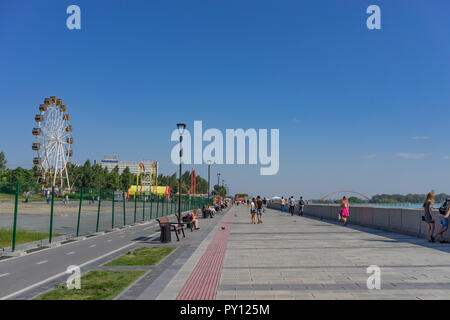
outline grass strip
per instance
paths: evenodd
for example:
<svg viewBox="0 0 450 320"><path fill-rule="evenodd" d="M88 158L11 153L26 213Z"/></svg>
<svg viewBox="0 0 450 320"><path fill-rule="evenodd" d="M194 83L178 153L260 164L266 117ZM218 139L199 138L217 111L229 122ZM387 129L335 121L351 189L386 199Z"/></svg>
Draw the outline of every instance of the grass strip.
<svg viewBox="0 0 450 320"><path fill-rule="evenodd" d="M54 289L37 297L33 300L111 300L127 287L135 281L147 271L143 270L106 270L98 271L94 270L89 272L80 278L81 289L67 289L66 284L62 284L56 285Z"/></svg>
<svg viewBox="0 0 450 320"><path fill-rule="evenodd" d="M115 259L104 265L106 266L151 266L155 265L166 256L170 254L176 247L141 247L136 249L132 252L130 252Z"/></svg>

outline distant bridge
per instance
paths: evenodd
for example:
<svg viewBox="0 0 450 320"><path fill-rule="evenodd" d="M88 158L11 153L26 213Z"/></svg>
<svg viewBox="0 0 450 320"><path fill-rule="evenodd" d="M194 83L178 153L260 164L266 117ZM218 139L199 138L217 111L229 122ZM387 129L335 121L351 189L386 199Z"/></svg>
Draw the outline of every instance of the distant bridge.
<svg viewBox="0 0 450 320"><path fill-rule="evenodd" d="M338 191L332 192L326 195L319 200L325 200L331 196L337 194L346 193L355 194L360 196L369 201L371 200L371 198L361 193L353 191L347 190L341 190L343 191Z"/></svg>

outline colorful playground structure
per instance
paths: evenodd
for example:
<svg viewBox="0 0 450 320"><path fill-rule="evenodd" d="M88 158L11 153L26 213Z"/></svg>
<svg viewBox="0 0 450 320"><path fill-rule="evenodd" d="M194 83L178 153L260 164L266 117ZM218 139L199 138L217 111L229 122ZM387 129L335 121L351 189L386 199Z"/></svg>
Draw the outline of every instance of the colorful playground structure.
<svg viewBox="0 0 450 320"><path fill-rule="evenodd" d="M142 196L147 197L151 195L155 195L159 198L168 198L170 195L170 186L158 186L158 180L157 182L158 172L158 162L154 161L151 166L151 167L146 169L143 163L139 163L137 176L135 185L131 185L128 191L128 198L134 198L137 196Z"/></svg>
<svg viewBox="0 0 450 320"><path fill-rule="evenodd" d="M170 194L170 187L168 186L144 186L132 185L128 190L128 196L134 198L136 194L139 196L144 196L157 195L158 197L162 197L167 198Z"/></svg>

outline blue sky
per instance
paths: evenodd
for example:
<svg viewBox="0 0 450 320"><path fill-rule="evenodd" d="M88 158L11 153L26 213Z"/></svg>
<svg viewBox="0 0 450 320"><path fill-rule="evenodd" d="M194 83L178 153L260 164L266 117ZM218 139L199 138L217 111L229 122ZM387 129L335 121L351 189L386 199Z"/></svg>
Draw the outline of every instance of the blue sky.
<svg viewBox="0 0 450 320"><path fill-rule="evenodd" d="M68 106L73 126L75 162L102 158L104 154L119 154L121 160L158 159L163 173L173 173L177 168L170 163L171 133L177 122L182 121L192 128L194 120L202 120L204 129L265 128L280 128L280 170L276 176L259 176L259 165L230 165L212 166L212 177L219 171L233 192L267 195L303 195L307 197L319 197L335 190L355 190L366 194L424 192L431 190L450 193L450 68L450 1L389 0L240 1L175 0L167 1L88 1L82 0L62 1L0 0L0 150L5 152L10 166L30 166L33 155L31 148L33 119L43 98L52 95L60 96ZM66 29L66 9L71 3L81 7L82 30ZM371 3L381 7L381 30L368 30L366 9ZM204 166L193 166L201 176L206 176L207 170Z"/></svg>

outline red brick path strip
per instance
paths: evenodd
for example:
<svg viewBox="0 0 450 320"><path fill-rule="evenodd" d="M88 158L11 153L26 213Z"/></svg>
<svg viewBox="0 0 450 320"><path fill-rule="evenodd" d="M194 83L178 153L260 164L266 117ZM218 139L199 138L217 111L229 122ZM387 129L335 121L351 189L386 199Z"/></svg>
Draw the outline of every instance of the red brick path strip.
<svg viewBox="0 0 450 320"><path fill-rule="evenodd" d="M227 214L221 224L212 241L204 253L176 298L178 300L213 300L215 299L222 269L223 262L230 233L235 211L233 207ZM225 230L221 228L225 226Z"/></svg>

